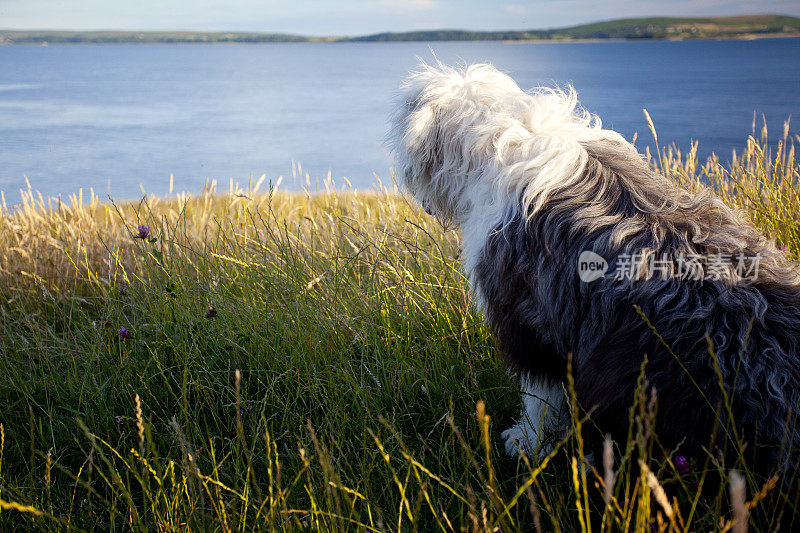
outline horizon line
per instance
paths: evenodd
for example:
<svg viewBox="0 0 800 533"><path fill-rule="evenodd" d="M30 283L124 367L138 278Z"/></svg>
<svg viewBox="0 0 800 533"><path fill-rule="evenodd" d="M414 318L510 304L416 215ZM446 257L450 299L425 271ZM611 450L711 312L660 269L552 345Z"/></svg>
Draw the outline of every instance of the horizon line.
<svg viewBox="0 0 800 533"><path fill-rule="evenodd" d="M638 17L627 17L603 19L599 19L584 23L544 28L494 29L477 29L436 27L424 29L389 30L355 34L319 34L261 30L174 29L106 29L99 28L91 29L39 28L0 28L0 32L48 32L81 33L201 33L228 34L281 35L285 36L326 39L335 39L365 37L387 34L404 34L426 32L452 32L491 33L518 32L542 32L576 28L594 24L619 21L651 19L719 19L761 17L783 17L800 19L800 16L791 15L780 13L756 13L754 14L738 14L707 16L673 16L653 15Z"/></svg>

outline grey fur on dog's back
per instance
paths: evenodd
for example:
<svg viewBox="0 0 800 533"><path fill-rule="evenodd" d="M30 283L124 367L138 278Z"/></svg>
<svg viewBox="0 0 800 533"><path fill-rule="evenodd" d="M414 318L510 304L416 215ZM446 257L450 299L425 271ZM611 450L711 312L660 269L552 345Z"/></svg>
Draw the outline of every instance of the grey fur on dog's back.
<svg viewBox="0 0 800 533"><path fill-rule="evenodd" d="M706 193L691 195L652 171L627 147L604 142L586 146L590 158L582 180L565 190L552 192L543 208L527 220L519 215L497 227L489 241L474 278L485 299L487 319L499 338L508 364L524 373L545 374L552 380L563 379L567 354L572 352L578 400L585 409L595 408L592 418L602 430L624 438L642 358L647 353L646 379L658 390L658 433L667 447L683 442L684 453L701 453L719 416L724 436L727 414L706 337L710 338L723 382L731 400L734 421L745 442L764 446L755 457L760 470L770 470L790 448L800 446L800 429L794 419L800 403L800 285L797 272L764 237L713 196ZM740 279L734 269L721 272L720 280L647 279L619 280L607 276L589 284L579 280L578 256L588 249L609 260L612 269L619 254L649 249L656 257L724 253L761 257L756 280ZM633 306L638 306L664 341L659 340Z"/></svg>
<svg viewBox="0 0 800 533"><path fill-rule="evenodd" d="M797 413L800 406L800 268L787 260L761 233L707 190L691 194L654 171L619 134L602 128L598 118L578 108L575 93L544 88L524 93L510 78L488 65L474 65L461 70L423 65L404 84L404 97L395 116L391 135L404 186L437 217L454 220L462 229L464 265L479 306L499 340L506 361L532 389L552 400L565 377L568 354L572 354L577 399L602 431L624 440L642 359L647 355L646 377L658 393L658 434L664 444L700 454L716 424L723 437L716 443L730 451L735 426L758 470L766 473L796 457L800 441ZM606 276L591 282L580 281L577 258L587 250L604 258L613 271L623 254L643 253L644 265L648 258L725 255L758 258L758 276L744 276L734 268L701 264L703 279L684 279L669 263L654 277L645 269L629 279ZM731 402L732 421L723 405L717 369ZM514 440L527 433L522 422L505 436ZM533 418L546 411L536 407Z"/></svg>

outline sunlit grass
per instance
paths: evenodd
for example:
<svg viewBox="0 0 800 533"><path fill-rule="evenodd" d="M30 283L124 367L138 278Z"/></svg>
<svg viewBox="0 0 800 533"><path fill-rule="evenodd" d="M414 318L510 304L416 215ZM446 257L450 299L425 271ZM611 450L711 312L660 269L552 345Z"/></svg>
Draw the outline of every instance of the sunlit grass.
<svg viewBox="0 0 800 533"><path fill-rule="evenodd" d="M573 430L544 463L506 458L499 435L519 413L518 387L497 358L494 342L475 310L458 263L459 236L380 183L366 193L327 183L327 193L286 193L264 181L222 193L210 186L197 196L180 195L117 205L74 196L63 203L26 192L17 207L2 205L0 231L0 528L155 530L379 530L574 531L727 530L748 514L753 529L798 528L796 480L756 480L739 465L719 464L716 456L693 458L691 464L661 449L652 430L658 407L643 378L631 402L629 442L607 443L604 456L587 463L581 435L585 421L573 415ZM683 156L672 147L652 158L667 175L689 187L713 187L727 203L741 209L794 259L800 258L800 171L787 135L771 154L764 139L752 139L732 163L698 162L694 150ZM149 227L147 238L139 238L139 224Z"/></svg>

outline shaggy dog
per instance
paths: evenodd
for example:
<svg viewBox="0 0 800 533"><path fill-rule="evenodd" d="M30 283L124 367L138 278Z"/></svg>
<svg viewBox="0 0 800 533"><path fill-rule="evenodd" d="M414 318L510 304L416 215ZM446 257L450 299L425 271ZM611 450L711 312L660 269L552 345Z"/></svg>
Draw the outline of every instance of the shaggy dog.
<svg viewBox="0 0 800 533"><path fill-rule="evenodd" d="M656 172L619 133L602 128L599 119L578 107L575 92L541 88L525 92L508 76L486 64L460 69L423 65L405 81L390 135L404 187L435 217L456 222L463 234L463 262L478 306L496 336L509 369L522 379L525 409L520 423L503 433L507 451L543 455L551 450L542 439L549 429L564 429L565 384L570 353L577 401L601 431L624 442L628 429L628 415L645 355L647 381L657 392L657 434L663 446L701 455L716 427L716 446L730 450L741 440L757 471L767 473L796 463L800 434L796 415L800 407L800 269L742 217L706 190L692 194Z"/></svg>

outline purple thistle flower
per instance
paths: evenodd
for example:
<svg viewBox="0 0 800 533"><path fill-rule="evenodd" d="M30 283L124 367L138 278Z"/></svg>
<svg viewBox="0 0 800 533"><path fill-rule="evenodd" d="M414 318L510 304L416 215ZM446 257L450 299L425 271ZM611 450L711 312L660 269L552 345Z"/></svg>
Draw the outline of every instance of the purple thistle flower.
<svg viewBox="0 0 800 533"><path fill-rule="evenodd" d="M138 235L135 237L141 239L145 239L149 236L150 232L150 228L148 226L144 225L139 225L138 228Z"/></svg>
<svg viewBox="0 0 800 533"><path fill-rule="evenodd" d="M125 422L121 416L115 416L115 420L116 424L121 425Z"/></svg>
<svg viewBox="0 0 800 533"><path fill-rule="evenodd" d="M126 340L124 339L129 339L133 337L133 333L132 332L127 330L124 326L120 326L117 330L118 333L121 339Z"/></svg>
<svg viewBox="0 0 800 533"><path fill-rule="evenodd" d="M674 461L676 467L680 474L687 474L693 470L689 462L685 456L679 455L680 456L675 456Z"/></svg>

